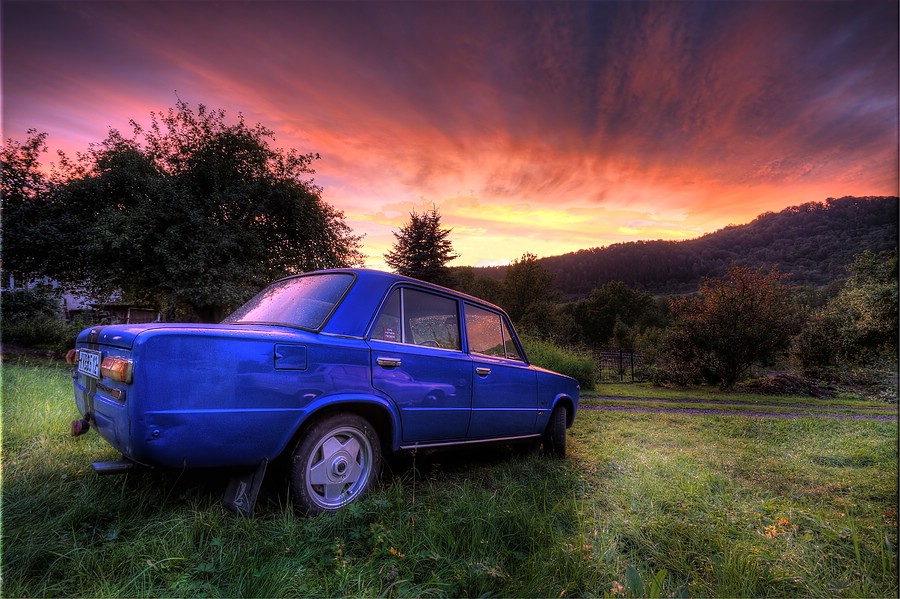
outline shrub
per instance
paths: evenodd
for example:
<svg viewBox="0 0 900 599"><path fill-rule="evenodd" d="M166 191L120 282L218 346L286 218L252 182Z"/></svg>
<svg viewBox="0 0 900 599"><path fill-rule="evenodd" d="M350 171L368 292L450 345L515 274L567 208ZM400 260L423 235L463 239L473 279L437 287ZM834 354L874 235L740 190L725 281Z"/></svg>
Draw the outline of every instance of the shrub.
<svg viewBox="0 0 900 599"><path fill-rule="evenodd" d="M789 289L781 281L782 275L773 268L769 273L736 265L731 267L722 279L707 279L696 295L689 297L677 297L669 300L674 322L670 338L676 349L671 355L676 370L698 370L708 383L717 383L723 389L730 389L746 375L754 364L771 364L788 346L798 324L798 314Z"/></svg>
<svg viewBox="0 0 900 599"><path fill-rule="evenodd" d="M4 343L17 345L29 348L49 350L61 352L74 346L74 340L77 334L92 323L79 319L68 323L64 320L61 307L61 298L59 292L46 287L37 287L28 289L4 291L2 299L2 338Z"/></svg>
<svg viewBox="0 0 900 599"><path fill-rule="evenodd" d="M28 318L21 318L9 321L4 319L2 326L2 338L4 343L17 345L29 348L49 350L57 352L63 352L73 347L77 333L91 325L87 321L78 319L68 323L57 317L51 317L38 315Z"/></svg>
<svg viewBox="0 0 900 599"><path fill-rule="evenodd" d="M658 385L670 385L687 386L704 382L703 361L697 354L694 347L686 338L683 330L674 328L668 329L654 329L646 331L638 340L639 348L645 359L639 370L638 377Z"/></svg>
<svg viewBox="0 0 900 599"><path fill-rule="evenodd" d="M60 293L48 287L39 286L33 288L4 291L2 295L2 317L4 322L41 316L46 317L62 317Z"/></svg>
<svg viewBox="0 0 900 599"><path fill-rule="evenodd" d="M529 359L535 365L575 378L581 386L582 390L594 389L596 381L596 366L592 358L561 347L550 341L536 337L525 335L522 340Z"/></svg>
<svg viewBox="0 0 900 599"><path fill-rule="evenodd" d="M805 396L820 398L829 398L837 396L838 390L832 385L826 384L801 375L793 374L775 374L754 379L740 384L741 389L768 395L782 395Z"/></svg>
<svg viewBox="0 0 900 599"><path fill-rule="evenodd" d="M794 339L791 348L793 363L805 373L817 376L833 376L834 372L851 367L866 367L897 355L898 306L897 253L875 255L867 251L856 257L854 264L849 267L850 277L838 294L809 318L800 332Z"/></svg>

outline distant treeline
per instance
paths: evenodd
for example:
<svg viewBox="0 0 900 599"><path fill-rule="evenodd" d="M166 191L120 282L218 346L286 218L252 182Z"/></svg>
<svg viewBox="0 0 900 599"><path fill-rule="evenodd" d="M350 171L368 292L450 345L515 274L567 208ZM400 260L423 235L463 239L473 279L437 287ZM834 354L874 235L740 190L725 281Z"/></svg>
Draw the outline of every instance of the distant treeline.
<svg viewBox="0 0 900 599"><path fill-rule="evenodd" d="M635 289L656 294L681 294L697 291L704 279L721 277L733 264L755 268L776 268L788 277L788 283L820 287L847 277L846 267L865 249L876 253L896 249L898 244L898 197L844 197L790 207L776 213L766 212L746 225L732 225L693 240L679 241L637 241L584 250L539 260L540 264L555 276L554 285L567 298L582 297L611 281L620 281ZM506 267L475 268L476 275L502 279Z"/></svg>

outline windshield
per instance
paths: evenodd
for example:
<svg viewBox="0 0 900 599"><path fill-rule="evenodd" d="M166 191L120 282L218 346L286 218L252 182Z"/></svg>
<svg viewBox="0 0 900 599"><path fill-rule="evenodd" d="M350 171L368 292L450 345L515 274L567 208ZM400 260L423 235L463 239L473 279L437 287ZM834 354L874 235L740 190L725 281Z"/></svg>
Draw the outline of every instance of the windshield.
<svg viewBox="0 0 900 599"><path fill-rule="evenodd" d="M326 273L286 279L272 284L223 321L225 324L248 323L261 323L278 324L313 330L320 329L353 282L354 276L350 273Z"/></svg>

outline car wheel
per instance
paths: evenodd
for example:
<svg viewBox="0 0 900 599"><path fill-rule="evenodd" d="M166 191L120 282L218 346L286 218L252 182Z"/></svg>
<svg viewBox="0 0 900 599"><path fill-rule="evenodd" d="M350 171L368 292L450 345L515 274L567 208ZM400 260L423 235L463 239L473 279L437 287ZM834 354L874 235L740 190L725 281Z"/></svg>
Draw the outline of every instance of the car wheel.
<svg viewBox="0 0 900 599"><path fill-rule="evenodd" d="M381 453L378 435L368 421L354 414L338 414L321 419L306 431L293 453L292 460L291 485L294 504L302 512L309 515L336 510L362 497L368 490L380 470Z"/></svg>
<svg viewBox="0 0 900 599"><path fill-rule="evenodd" d="M548 426L543 436L542 440L544 452L555 457L563 458L566 454L566 434L567 412L565 406L557 406L552 412Z"/></svg>

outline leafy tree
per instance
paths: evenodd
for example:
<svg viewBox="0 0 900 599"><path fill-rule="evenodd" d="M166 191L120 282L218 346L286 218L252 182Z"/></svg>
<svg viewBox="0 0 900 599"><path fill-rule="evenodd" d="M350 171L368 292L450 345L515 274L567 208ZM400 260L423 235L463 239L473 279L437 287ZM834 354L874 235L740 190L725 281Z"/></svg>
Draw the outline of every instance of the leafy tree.
<svg viewBox="0 0 900 599"><path fill-rule="evenodd" d="M438 209L434 208L419 215L415 210L410 215L410 221L397 232L393 233L396 240L392 250L384 255L385 263L399 274L442 285L453 286L453 275L446 264L459 256L454 252L449 236L453 229L442 229Z"/></svg>
<svg viewBox="0 0 900 599"><path fill-rule="evenodd" d="M502 279L497 279L477 274L475 268L470 266L452 267L453 284L453 288L462 292L499 305L503 303L502 290Z"/></svg>
<svg viewBox="0 0 900 599"><path fill-rule="evenodd" d="M617 317L614 323L613 332L611 339L616 347L624 351L633 352L637 343L637 339L639 332L636 326L627 324Z"/></svg>
<svg viewBox="0 0 900 599"><path fill-rule="evenodd" d="M837 295L813 314L793 342L792 354L802 369L810 373L821 374L841 365L860 366L881 356L896 357L898 349L898 256L896 251L877 254L867 251L860 254L848 269L851 275Z"/></svg>
<svg viewBox="0 0 900 599"><path fill-rule="evenodd" d="M558 343L565 343L568 330L567 316L561 310L557 301L558 293L552 292L548 299L532 302L517 324L521 330L533 336Z"/></svg>
<svg viewBox="0 0 900 599"><path fill-rule="evenodd" d="M600 346L613 340L622 349L632 349L635 335L639 329L652 322L655 317L656 307L652 296L648 293L635 290L620 281L611 281L592 291L587 298L566 305L564 309L580 325L584 342Z"/></svg>
<svg viewBox="0 0 900 599"><path fill-rule="evenodd" d="M520 322L529 311L536 310L546 311L545 303L556 301L559 293L553 288L553 275L540 264L536 255L526 252L519 260L515 260L507 267L506 274L503 284L503 305L513 322Z"/></svg>
<svg viewBox="0 0 900 599"><path fill-rule="evenodd" d="M165 113L151 113L151 126L146 130L134 121L131 139L112 129L105 140L80 156L80 172L52 188L43 201L43 211L54 232L35 250L45 274L71 285L85 284L95 293L120 290L128 300L152 303L171 313L206 321L217 321L275 278L324 267L354 266L361 263L360 237L353 235L340 213L321 199L321 189L308 180L316 155L271 148L272 131L260 125L249 127L240 116L236 124L226 124L225 110L209 110L201 104L195 112L181 100Z"/></svg>
<svg viewBox="0 0 900 599"><path fill-rule="evenodd" d="M787 348L797 327L797 311L789 289L781 283L781 276L775 268L767 273L741 266L732 266L724 278L707 280L695 296L673 298L670 303L674 323L667 336L669 359L674 360L673 369L701 373L708 381L718 383L723 388L730 388L744 376L752 365L758 363L770 363Z"/></svg>
<svg viewBox="0 0 900 599"><path fill-rule="evenodd" d="M0 201L2 205L2 223L0 227L2 234L2 269L5 277L11 274L29 279L40 274L39 265L32 252L37 237L43 234L42 220L39 211L41 199L50 187L50 182L40 167L40 157L46 150L46 133L39 133L33 129L28 131L28 138L24 144L11 139L6 140L0 153Z"/></svg>

